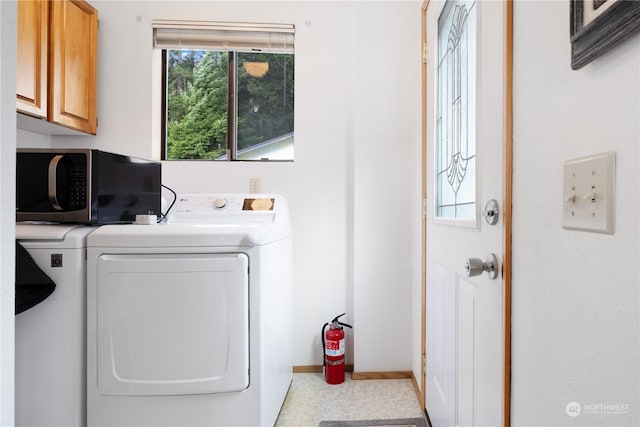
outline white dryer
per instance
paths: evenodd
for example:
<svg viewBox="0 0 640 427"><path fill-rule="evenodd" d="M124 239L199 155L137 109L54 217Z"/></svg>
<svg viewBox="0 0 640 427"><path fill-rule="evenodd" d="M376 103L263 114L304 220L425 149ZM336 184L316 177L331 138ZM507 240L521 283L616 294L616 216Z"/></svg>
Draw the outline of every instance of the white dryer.
<svg viewBox="0 0 640 427"><path fill-rule="evenodd" d="M16 238L37 265L57 286L46 299L16 316L15 324L15 426L73 426L78 427L86 425L86 375L85 342L86 238L96 227L73 225L54 225L18 223L16 227Z"/></svg>
<svg viewBox="0 0 640 427"><path fill-rule="evenodd" d="M90 235L88 240L87 289L87 417L89 426L265 426L274 424L292 379L291 331L291 231L287 202L278 195L184 195L179 197L168 223L153 225L106 225Z"/></svg>

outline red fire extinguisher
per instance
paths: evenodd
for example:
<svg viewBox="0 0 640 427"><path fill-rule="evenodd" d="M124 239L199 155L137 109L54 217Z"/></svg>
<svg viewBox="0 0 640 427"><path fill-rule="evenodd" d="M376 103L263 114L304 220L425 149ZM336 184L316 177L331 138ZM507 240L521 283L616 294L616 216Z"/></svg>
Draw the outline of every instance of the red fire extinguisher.
<svg viewBox="0 0 640 427"><path fill-rule="evenodd" d="M324 323L322 330L323 356L323 370L325 379L328 384L339 384L344 382L345 360L345 336L343 327L347 327L352 328L352 326L337 320L346 313L335 317L331 322ZM329 330L325 332L327 326L329 326Z"/></svg>

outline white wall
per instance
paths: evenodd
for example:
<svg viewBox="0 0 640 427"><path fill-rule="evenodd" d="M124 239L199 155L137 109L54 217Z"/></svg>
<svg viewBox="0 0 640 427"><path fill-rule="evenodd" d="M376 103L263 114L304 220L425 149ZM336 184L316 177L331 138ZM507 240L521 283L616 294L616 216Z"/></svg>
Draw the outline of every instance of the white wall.
<svg viewBox="0 0 640 427"><path fill-rule="evenodd" d="M0 181L2 185L2 196L0 200L0 267L0 426L13 426L14 418L14 285L15 251L14 247L15 231L15 158L16 136L15 95L16 51L16 2L0 1L0 8L0 63Z"/></svg>
<svg viewBox="0 0 640 427"><path fill-rule="evenodd" d="M48 135L44 135L21 129L17 129L16 137L20 148L50 148L52 145L52 137Z"/></svg>
<svg viewBox="0 0 640 427"><path fill-rule="evenodd" d="M355 362L356 371L412 369L411 314L412 281L419 280L419 264L414 265L410 251L419 243L419 211L415 206L419 193L419 138L420 96L419 1L321 2L306 1L284 2L91 1L100 13L98 97L99 128L97 137L41 137L26 132L19 135L19 146L93 146L100 149L153 158L159 147L154 126L153 97L158 97L152 82L152 45L150 21L154 18L276 22L293 23L296 27L295 163L249 163L163 162L163 183L180 192L248 192L249 177L261 177L263 192L281 193L289 200L294 234L294 309L291 316L294 327L294 365L317 365L321 363L320 330L324 322L345 311L343 321L354 324L355 347L349 340L347 363Z"/></svg>
<svg viewBox="0 0 640 427"><path fill-rule="evenodd" d="M639 224L640 64L640 36L635 37L579 71L570 70L569 1L517 1L514 10L514 135L512 381L512 425L586 425L595 426L638 425L639 383ZM608 150L614 150L617 156L615 234L610 235L567 230L562 229L562 161ZM628 413L619 415L587 414L588 404L630 404ZM582 414L572 419L565 411L568 402L582 404Z"/></svg>
<svg viewBox="0 0 640 427"><path fill-rule="evenodd" d="M360 371L386 371L412 368L412 354L419 353L419 347L412 350L411 315L412 279L421 280L412 274L415 270L420 271L420 263L415 264L415 242L420 243L420 234L415 232L414 224L419 224L420 210L414 208L420 197L420 155L416 156L416 147L420 148L420 2L402 8L390 2L366 2L357 4L354 23L356 46L353 52L352 108L349 123L354 145L353 184L353 228L354 310L357 321L355 347L356 369ZM382 31L389 24L389 31Z"/></svg>

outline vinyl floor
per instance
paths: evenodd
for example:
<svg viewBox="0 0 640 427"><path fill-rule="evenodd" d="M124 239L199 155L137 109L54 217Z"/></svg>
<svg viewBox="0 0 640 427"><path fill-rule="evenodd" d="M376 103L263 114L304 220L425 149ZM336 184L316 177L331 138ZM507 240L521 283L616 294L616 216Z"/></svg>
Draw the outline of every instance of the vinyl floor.
<svg viewBox="0 0 640 427"><path fill-rule="evenodd" d="M294 427L317 426L320 421L337 420L355 420L409 418L421 417L425 414L420 408L413 384L412 379L352 380L347 373L344 383L337 385L329 385L323 379L321 373L299 373L293 375L293 381L276 423L276 427Z"/></svg>

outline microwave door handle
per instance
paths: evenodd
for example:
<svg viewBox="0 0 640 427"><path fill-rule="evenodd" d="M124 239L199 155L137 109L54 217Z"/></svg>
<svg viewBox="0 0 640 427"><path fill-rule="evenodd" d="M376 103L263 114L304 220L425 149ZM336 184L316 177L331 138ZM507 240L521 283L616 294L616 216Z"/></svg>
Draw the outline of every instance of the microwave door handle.
<svg viewBox="0 0 640 427"><path fill-rule="evenodd" d="M54 209L59 210L64 210L57 199L57 173L56 175L58 164L65 155L55 155L51 160L49 164L48 171L48 193L49 199Z"/></svg>

